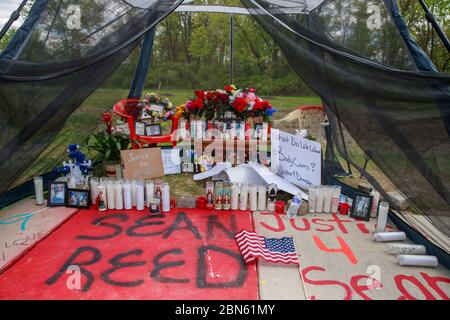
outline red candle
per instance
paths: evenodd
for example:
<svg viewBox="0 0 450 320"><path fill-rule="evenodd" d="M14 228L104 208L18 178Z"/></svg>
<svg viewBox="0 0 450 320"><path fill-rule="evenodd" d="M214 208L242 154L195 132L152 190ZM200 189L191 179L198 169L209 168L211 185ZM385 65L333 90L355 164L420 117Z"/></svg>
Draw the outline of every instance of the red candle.
<svg viewBox="0 0 450 320"><path fill-rule="evenodd" d="M349 209L349 204L345 203L340 203L339 206L339 210L340 214L344 215L348 215Z"/></svg>
<svg viewBox="0 0 450 320"><path fill-rule="evenodd" d="M202 196L201 196L197 198L196 203L196 207L199 209L206 209L206 197Z"/></svg>
<svg viewBox="0 0 450 320"><path fill-rule="evenodd" d="M172 209L176 208L176 201L173 197L170 202L170 208Z"/></svg>
<svg viewBox="0 0 450 320"><path fill-rule="evenodd" d="M285 213L284 208L285 210L285 205L284 201L278 200L277 202L276 200L275 208L275 212L279 214L283 214Z"/></svg>

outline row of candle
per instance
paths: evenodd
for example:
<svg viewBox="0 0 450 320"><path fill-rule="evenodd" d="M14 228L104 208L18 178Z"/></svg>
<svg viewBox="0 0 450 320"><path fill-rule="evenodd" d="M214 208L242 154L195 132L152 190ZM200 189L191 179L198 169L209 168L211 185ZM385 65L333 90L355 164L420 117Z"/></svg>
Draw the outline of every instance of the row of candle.
<svg viewBox="0 0 450 320"><path fill-rule="evenodd" d="M213 137L225 139L237 139L242 140L251 138L260 139L266 141L268 140L269 132L269 126L268 122L264 122L255 128L252 134L250 124L243 121L232 121L230 122L214 121L191 120L188 125L187 120L180 120L178 131L178 138L187 139L187 138L200 139L212 139ZM189 124L189 130L187 129Z"/></svg>
<svg viewBox="0 0 450 320"><path fill-rule="evenodd" d="M91 198L93 203L97 204L100 211L104 211L108 209L114 209L118 210L127 209L131 209L134 207L138 210L144 210L146 206L155 212L152 213L158 213L160 203L162 212L170 212L170 191L169 184L161 181L147 180L148 181L136 180L116 180L104 177L100 178L92 177L90 181Z"/></svg>
<svg viewBox="0 0 450 320"><path fill-rule="evenodd" d="M243 183L231 183L219 181L215 182L209 181L206 184L206 207L211 209L213 208L217 210L242 210L261 211L265 210L275 212L275 207L277 192L277 187L274 183L269 186Z"/></svg>
<svg viewBox="0 0 450 320"><path fill-rule="evenodd" d="M339 206L341 191L341 186L317 186L308 189L308 213L337 213Z"/></svg>

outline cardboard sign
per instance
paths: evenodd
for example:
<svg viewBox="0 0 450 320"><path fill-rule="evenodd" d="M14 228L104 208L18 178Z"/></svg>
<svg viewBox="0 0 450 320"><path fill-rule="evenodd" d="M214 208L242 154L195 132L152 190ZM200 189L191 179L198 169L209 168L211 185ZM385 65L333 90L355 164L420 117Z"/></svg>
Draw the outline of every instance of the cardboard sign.
<svg viewBox="0 0 450 320"><path fill-rule="evenodd" d="M161 151L163 160L164 174L176 174L181 173L181 166L180 149L176 148L172 149L165 149Z"/></svg>
<svg viewBox="0 0 450 320"><path fill-rule="evenodd" d="M274 129L271 132L272 152L271 156L272 164L272 171L294 184L304 189L311 187L316 186L321 184L321 144L316 142L293 135Z"/></svg>
<svg viewBox="0 0 450 320"><path fill-rule="evenodd" d="M127 150L122 150L121 153L123 172L124 178L129 179L142 179L142 180L155 178L160 177L164 175L163 165L161 153L161 148L143 148L145 149Z"/></svg>

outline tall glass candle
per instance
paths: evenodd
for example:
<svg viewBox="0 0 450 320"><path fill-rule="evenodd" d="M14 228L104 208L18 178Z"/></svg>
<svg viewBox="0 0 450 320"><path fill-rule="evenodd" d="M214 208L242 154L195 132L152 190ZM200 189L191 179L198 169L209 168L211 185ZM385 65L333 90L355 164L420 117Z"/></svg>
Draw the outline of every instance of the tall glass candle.
<svg viewBox="0 0 450 320"><path fill-rule="evenodd" d="M109 210L110 209L115 209L115 197L114 186L114 182L113 180L109 180L106 185L107 204Z"/></svg>
<svg viewBox="0 0 450 320"><path fill-rule="evenodd" d="M316 190L317 194L316 203L316 211L317 213L321 213L323 212L324 202L324 192L323 187L318 187Z"/></svg>
<svg viewBox="0 0 450 320"><path fill-rule="evenodd" d="M123 184L124 205L124 208L128 210L132 209L131 190L131 183L129 180L125 180Z"/></svg>
<svg viewBox="0 0 450 320"><path fill-rule="evenodd" d="M317 199L317 187L313 187L308 189L308 212L311 213L316 213Z"/></svg>
<svg viewBox="0 0 450 320"><path fill-rule="evenodd" d="M117 210L121 210L124 208L123 203L123 190L122 181L120 180L118 181L116 181L114 185L114 190L115 208Z"/></svg>
<svg viewBox="0 0 450 320"><path fill-rule="evenodd" d="M370 214L371 219L372 218L376 218L377 217L379 201L380 197L380 193L378 191L374 190L372 190L370 194L371 194L373 198L372 203Z"/></svg>
<svg viewBox="0 0 450 320"><path fill-rule="evenodd" d="M438 267L438 261L437 257L429 255L414 255L400 254L396 257L395 262L398 264L404 266L412 266L433 267Z"/></svg>
<svg viewBox="0 0 450 320"><path fill-rule="evenodd" d="M231 210L238 210L239 206L239 184L237 183L233 183L231 187Z"/></svg>
<svg viewBox="0 0 450 320"><path fill-rule="evenodd" d="M143 181L136 181L134 185L135 185L135 193L136 205L136 209L140 211L144 210L145 206L144 197L144 185Z"/></svg>
<svg viewBox="0 0 450 320"><path fill-rule="evenodd" d="M97 199L98 209L99 211L103 211L107 210L108 206L107 208L106 190L106 184L99 184L98 189L98 194Z"/></svg>
<svg viewBox="0 0 450 320"><path fill-rule="evenodd" d="M331 211L331 205L333 193L333 189L329 186L325 186L323 189L324 196L323 207L323 212L326 213L330 213Z"/></svg>
<svg viewBox="0 0 450 320"><path fill-rule="evenodd" d="M247 210L248 202L248 184L246 183L242 183L241 186L239 202L239 210L243 211Z"/></svg>
<svg viewBox="0 0 450 320"><path fill-rule="evenodd" d="M38 177L34 177L34 181L35 197L35 201L36 205L43 205L44 203L44 195L43 184L43 180L42 176L36 176Z"/></svg>
<svg viewBox="0 0 450 320"><path fill-rule="evenodd" d="M162 212L169 212L170 210L170 188L168 183L163 183L161 188L162 196L162 200L161 198L162 204Z"/></svg>
<svg viewBox="0 0 450 320"><path fill-rule="evenodd" d="M264 185L259 185L258 188L258 210L261 211L267 210L266 209L266 192L267 194L266 186Z"/></svg>
<svg viewBox="0 0 450 320"><path fill-rule="evenodd" d="M271 212L274 212L276 207L276 202L278 189L276 184L270 184L268 188L268 193L267 210Z"/></svg>
<svg viewBox="0 0 450 320"><path fill-rule="evenodd" d="M150 201L154 196L154 191L155 187L154 182L153 180L147 180L146 183L146 188L145 186L146 194L146 199L147 207L150 207Z"/></svg>
<svg viewBox="0 0 450 320"><path fill-rule="evenodd" d="M339 186L333 186L332 189L331 209L331 213L337 214L336 213L338 212L340 199L341 189L341 187Z"/></svg>
<svg viewBox="0 0 450 320"><path fill-rule="evenodd" d="M136 182L134 179L131 183L131 196L132 206L135 207L136 207L137 204L136 199Z"/></svg>
<svg viewBox="0 0 450 320"><path fill-rule="evenodd" d="M249 189L249 210L254 211L258 210L257 209L257 186L253 184L250 184Z"/></svg>
<svg viewBox="0 0 450 320"><path fill-rule="evenodd" d="M384 232L386 227L389 209L389 203L387 202L382 202L379 204L378 215L376 230L377 233L382 232Z"/></svg>
<svg viewBox="0 0 450 320"><path fill-rule="evenodd" d="M97 204L98 191L99 179L96 177L91 177L90 180L90 184L91 200L94 205Z"/></svg>

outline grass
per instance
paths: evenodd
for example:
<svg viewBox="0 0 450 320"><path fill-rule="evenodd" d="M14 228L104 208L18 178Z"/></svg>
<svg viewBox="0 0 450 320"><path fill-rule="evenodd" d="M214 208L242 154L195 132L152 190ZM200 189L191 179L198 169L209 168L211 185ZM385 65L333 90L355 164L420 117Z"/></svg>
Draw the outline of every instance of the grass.
<svg viewBox="0 0 450 320"><path fill-rule="evenodd" d="M72 143L83 145L86 140L93 131L102 126L100 118L104 111L112 111L113 104L121 99L126 98L128 94L128 90L124 89L101 88L89 97L82 105L79 109L70 116L61 132L56 136L54 140L40 155L36 160L21 176L16 182L16 185L24 182L39 174L53 170L56 167L62 165L62 161L69 159L65 155L65 151L68 145ZM275 118L280 118L299 105L314 104L320 104L320 98L316 97L302 96L274 96L267 98L279 112L277 112ZM167 97L175 105L179 105L190 99L194 95L193 90L161 90L160 94ZM199 191L199 186L195 184L190 184L191 179L186 179L182 176L179 177L171 176L166 179L174 185L185 185L195 191Z"/></svg>

